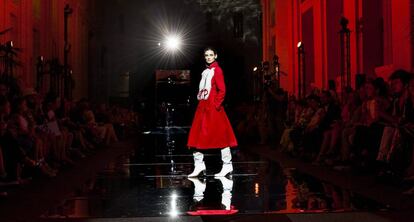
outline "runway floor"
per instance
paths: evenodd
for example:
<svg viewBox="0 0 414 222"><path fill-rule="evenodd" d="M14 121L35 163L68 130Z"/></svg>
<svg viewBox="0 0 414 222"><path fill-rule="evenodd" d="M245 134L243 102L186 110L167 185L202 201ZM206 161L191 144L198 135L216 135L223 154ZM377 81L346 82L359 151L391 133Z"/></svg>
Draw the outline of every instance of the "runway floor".
<svg viewBox="0 0 414 222"><path fill-rule="evenodd" d="M205 159L207 167L207 176L191 179L185 176L192 171L193 165L192 152L186 148L185 144L187 135L185 130L172 128L144 132L143 138L133 151L117 157L115 161L110 162L98 173L85 182L83 186L76 190L57 207L50 209L41 216L45 219L66 219L70 218L85 219L126 218L164 218L169 220L173 218L184 218L188 221L194 216L217 215L241 215L310 214L341 212L387 212L393 210L388 207L351 191L342 189L327 182L319 180L305 173L293 168L285 168L278 163L265 157L254 154L248 148L232 150L234 171L232 175L225 178L216 178L212 175L220 170L221 162L219 149L205 152Z"/></svg>

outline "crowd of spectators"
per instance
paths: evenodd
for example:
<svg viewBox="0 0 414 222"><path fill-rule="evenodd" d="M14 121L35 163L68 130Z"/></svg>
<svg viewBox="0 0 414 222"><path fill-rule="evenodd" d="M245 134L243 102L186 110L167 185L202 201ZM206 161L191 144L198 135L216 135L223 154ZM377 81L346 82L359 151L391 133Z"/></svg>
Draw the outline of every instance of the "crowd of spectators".
<svg viewBox="0 0 414 222"><path fill-rule="evenodd" d="M326 90L314 89L304 99L299 99L293 96L276 97L274 93L268 93L279 106L273 109L268 105L268 116L276 113L280 116L279 121L273 121L277 118L267 118L272 120L273 129L282 129L280 133L274 130L272 140L281 151L293 157L302 159L310 162L314 165L320 165L327 166L339 171L348 171L352 173L375 175L379 182L391 182L414 181L414 154L413 150L414 138L414 75L404 70L397 70L391 74L387 80L380 78L366 79L355 89L348 88L341 93L332 88ZM248 118L252 125L246 127L246 121L241 121L237 128L242 132L247 129L254 129L257 124L260 132L260 123L264 123L261 112L254 111ZM405 194L414 194L414 188L406 191Z"/></svg>
<svg viewBox="0 0 414 222"><path fill-rule="evenodd" d="M86 99L82 99L76 102L61 98L51 93L42 96L31 89L11 90L10 85L4 82L0 82L0 196L6 196L8 187L25 183L30 183L31 179L38 177L56 177L59 171L72 167L77 164L78 160L89 157L101 149L115 142L124 135L125 129L136 124L137 116L133 111L117 106L112 106L108 108L107 104L99 104L93 105Z"/></svg>

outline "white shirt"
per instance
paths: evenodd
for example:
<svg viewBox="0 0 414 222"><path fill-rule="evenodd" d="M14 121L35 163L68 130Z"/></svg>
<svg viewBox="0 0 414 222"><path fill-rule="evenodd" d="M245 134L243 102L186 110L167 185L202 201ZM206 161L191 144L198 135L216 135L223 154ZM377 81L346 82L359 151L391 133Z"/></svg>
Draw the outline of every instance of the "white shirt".
<svg viewBox="0 0 414 222"><path fill-rule="evenodd" d="M211 89L211 81L214 75L214 69L216 68L210 68L212 69L206 68L202 73L202 77L200 81L199 87L199 91L197 97L198 100L207 100L209 96Z"/></svg>

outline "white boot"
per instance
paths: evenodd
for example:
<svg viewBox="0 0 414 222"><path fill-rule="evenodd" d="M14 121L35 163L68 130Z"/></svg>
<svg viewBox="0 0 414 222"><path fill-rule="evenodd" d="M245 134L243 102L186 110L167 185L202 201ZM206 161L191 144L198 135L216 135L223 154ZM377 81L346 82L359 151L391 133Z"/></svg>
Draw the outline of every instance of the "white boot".
<svg viewBox="0 0 414 222"><path fill-rule="evenodd" d="M232 173L233 169L232 160L231 162L232 157L231 155L231 151L229 147L228 147L221 150L221 155L223 163L223 164L222 168L220 172L214 175L216 177L223 177L230 173Z"/></svg>
<svg viewBox="0 0 414 222"><path fill-rule="evenodd" d="M187 176L190 177L197 177L200 173L204 171L205 173L206 168L205 164L203 160L204 155L200 152L195 152L193 153L194 161L194 169L192 173Z"/></svg>
<svg viewBox="0 0 414 222"><path fill-rule="evenodd" d="M231 202L233 185L233 180L229 179L225 177L216 177L216 179L218 179L221 181L223 189L222 197L221 201L222 205L224 205L226 210L230 210L231 208Z"/></svg>
<svg viewBox="0 0 414 222"><path fill-rule="evenodd" d="M231 192L233 188L233 180L226 177L216 177L214 178L220 180L221 183L223 188L223 192Z"/></svg>
<svg viewBox="0 0 414 222"><path fill-rule="evenodd" d="M231 202L232 194L229 192L224 192L222 193L222 197L221 202L223 206L224 204L225 210L230 210L231 208Z"/></svg>
<svg viewBox="0 0 414 222"><path fill-rule="evenodd" d="M199 202L200 201L204 198L204 193L206 188L206 184L205 182L201 182L198 178L189 178L187 179L194 183L194 192L193 199Z"/></svg>

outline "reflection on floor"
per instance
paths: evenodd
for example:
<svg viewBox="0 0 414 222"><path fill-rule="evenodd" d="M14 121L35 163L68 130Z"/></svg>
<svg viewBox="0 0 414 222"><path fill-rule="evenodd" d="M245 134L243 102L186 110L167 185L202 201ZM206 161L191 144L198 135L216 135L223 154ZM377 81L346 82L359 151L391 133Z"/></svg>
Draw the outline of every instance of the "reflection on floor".
<svg viewBox="0 0 414 222"><path fill-rule="evenodd" d="M285 168L279 164L263 157L251 154L248 150L232 149L233 155L234 174L230 177L222 178L214 178L213 174L220 170L221 164L219 149L206 152L207 176L193 179L189 179L185 176L192 171L193 163L191 152L185 147L186 135L185 131L177 130L159 130L145 133L145 141L137 145L135 151L119 157L116 161L108 163L102 171L86 182L84 186L73 192L72 197L64 201L59 207L48 210L42 218L104 218L145 217L173 217L185 215L217 215L240 214L275 214L298 213L339 212L377 211L389 210L382 205L350 191L341 189L326 182L321 181L295 169Z"/></svg>

